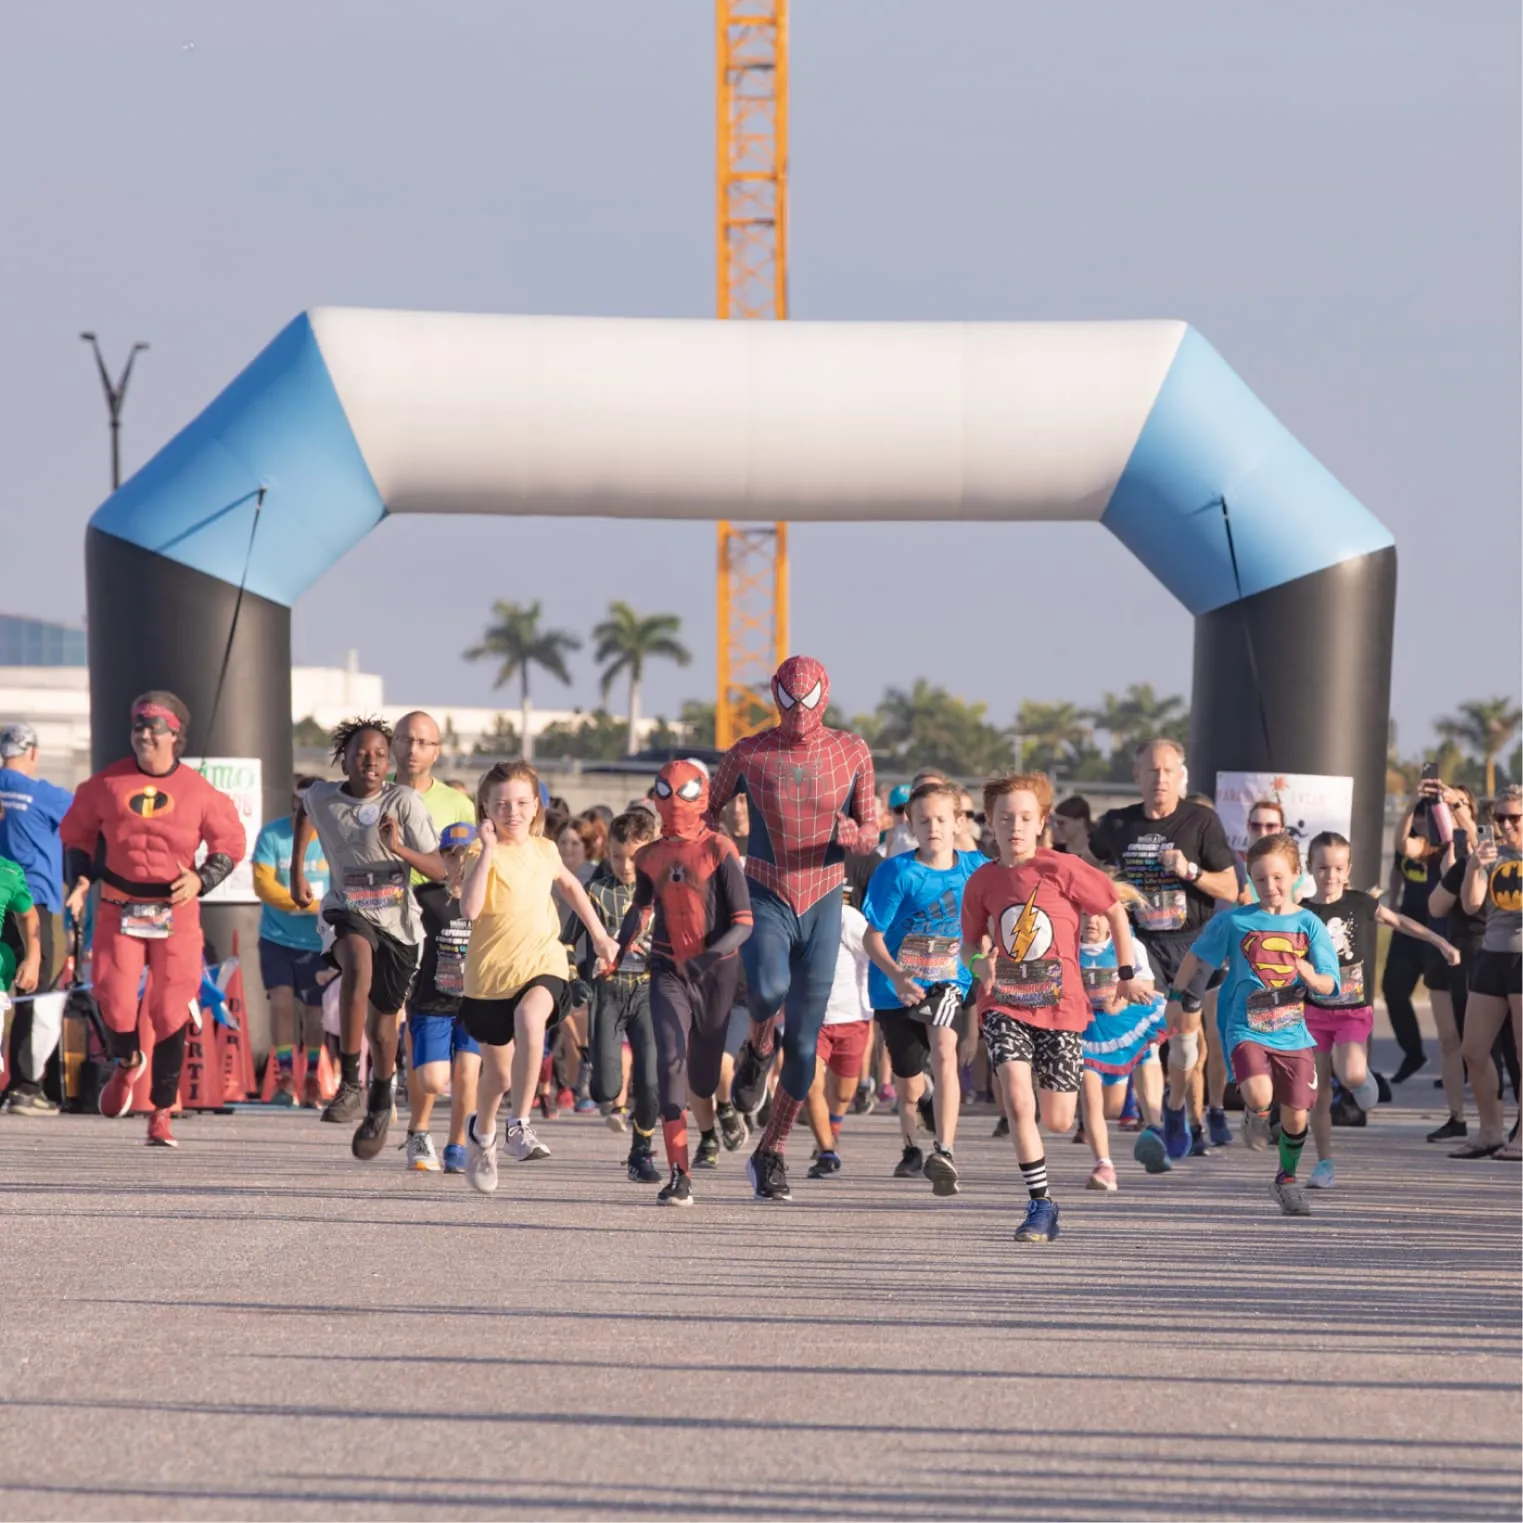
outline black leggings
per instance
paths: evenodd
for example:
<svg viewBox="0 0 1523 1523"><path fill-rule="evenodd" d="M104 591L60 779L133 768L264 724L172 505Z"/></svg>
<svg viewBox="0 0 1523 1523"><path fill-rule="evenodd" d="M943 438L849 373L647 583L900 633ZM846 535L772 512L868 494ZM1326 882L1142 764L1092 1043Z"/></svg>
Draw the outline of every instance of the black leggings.
<svg viewBox="0 0 1523 1523"><path fill-rule="evenodd" d="M640 1133L653 1133L658 1119L657 1057L648 981L619 976L595 981L589 1013L589 1044L592 1069L589 1093L601 1106L613 1102L622 1087L621 1046L627 1038L632 1052L631 1081L633 1121Z"/></svg>
<svg viewBox="0 0 1523 1523"><path fill-rule="evenodd" d="M664 960L651 964L651 1006L655 1032L661 1120L676 1121L684 1115L690 1092L704 1099L713 1095L718 1087L731 1012L735 1004L740 968L739 958L734 953L718 960L703 976L681 971Z"/></svg>
<svg viewBox="0 0 1523 1523"><path fill-rule="evenodd" d="M1424 944L1405 934L1395 933L1391 938L1381 986L1393 1033L1406 1059L1419 1060L1425 1055L1412 995L1423 973L1425 962Z"/></svg>

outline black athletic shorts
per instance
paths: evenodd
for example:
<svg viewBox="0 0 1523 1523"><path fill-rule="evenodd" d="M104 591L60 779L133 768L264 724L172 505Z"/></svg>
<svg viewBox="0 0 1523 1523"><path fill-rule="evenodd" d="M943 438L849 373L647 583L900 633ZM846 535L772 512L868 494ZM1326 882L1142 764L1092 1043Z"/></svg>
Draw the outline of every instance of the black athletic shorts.
<svg viewBox="0 0 1523 1523"><path fill-rule="evenodd" d="M874 1011L874 1017L883 1033L884 1042L890 1056L892 1073L898 1079L917 1077L925 1071L930 1058L930 1027L924 1020L918 1019L903 1008Z"/></svg>
<svg viewBox="0 0 1523 1523"><path fill-rule="evenodd" d="M398 940L364 917L345 910L336 909L324 911L324 919L335 931L338 937L357 936L366 941L372 952L372 973L369 1003L374 1010L386 1015L398 1014L406 1003L417 969L419 948ZM339 966L335 950L324 954L332 966Z"/></svg>
<svg viewBox="0 0 1523 1523"><path fill-rule="evenodd" d="M1420 942L1423 983L1430 992L1445 992L1452 988L1452 978L1459 977L1459 970L1451 968L1437 948L1426 942Z"/></svg>
<svg viewBox="0 0 1523 1523"><path fill-rule="evenodd" d="M1523 954L1483 950L1477 954L1471 973L1469 992L1501 998L1523 994Z"/></svg>
<svg viewBox="0 0 1523 1523"><path fill-rule="evenodd" d="M530 991L542 988L551 992L553 1007L546 1029L549 1033L558 1023L567 1007L568 981L551 975L541 975L529 981L511 997L495 999L478 999L467 996L462 999L459 1013L468 1033L481 1045L504 1046L513 1041L515 1036L515 1018L519 1005Z"/></svg>

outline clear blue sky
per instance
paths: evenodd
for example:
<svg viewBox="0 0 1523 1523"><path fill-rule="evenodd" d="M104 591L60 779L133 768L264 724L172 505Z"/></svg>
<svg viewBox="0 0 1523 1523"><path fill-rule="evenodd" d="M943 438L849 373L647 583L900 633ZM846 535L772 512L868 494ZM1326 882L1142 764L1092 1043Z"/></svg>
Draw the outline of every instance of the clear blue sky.
<svg viewBox="0 0 1523 1523"><path fill-rule="evenodd" d="M1055 4L1006 0L794 0L791 300L796 318L1029 319L1173 316L1196 324L1300 438L1396 533L1402 560L1393 708L1408 748L1460 697L1520 691L1520 22L1514 0ZM0 609L74 621L83 615L82 529L108 484L104 404L80 329L96 329L117 364L131 339L148 339L126 407L125 465L129 473L197 412L294 313L320 303L539 313L706 315L713 311L713 23L708 1L542 3L265 0L244 7L168 0L9 0L0 10L0 132L7 143L0 410L6 569ZM1183 692L1190 676L1190 619L1103 530L1089 526L813 528L794 531L794 644L825 659L848 708L870 707L885 685L927 675L1007 718L1022 698L1091 700L1136 680ZM460 661L495 598L543 600L550 623L586 631L613 597L684 616L695 665L652 673L648 712L713 691L713 531L698 525L450 519L389 521L298 603L296 660L335 663L354 645L399 701L491 702L489 672ZM953 567L955 587L910 610L909 591L934 563ZM596 676L583 656L572 693L543 682L540 704L596 700Z"/></svg>

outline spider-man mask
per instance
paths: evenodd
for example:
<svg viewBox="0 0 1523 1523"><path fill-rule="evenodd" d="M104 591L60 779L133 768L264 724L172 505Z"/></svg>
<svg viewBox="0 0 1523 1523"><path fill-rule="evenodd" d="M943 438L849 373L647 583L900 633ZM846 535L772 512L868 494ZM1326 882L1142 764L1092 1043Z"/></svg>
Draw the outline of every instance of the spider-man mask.
<svg viewBox="0 0 1523 1523"><path fill-rule="evenodd" d="M823 726L829 691L829 678L822 664L813 658L805 656L791 656L782 663L772 681L773 695L779 711L779 728L789 740L801 740L812 736Z"/></svg>
<svg viewBox="0 0 1523 1523"><path fill-rule="evenodd" d="M704 819L709 803L709 774L700 762L679 758L664 765L658 774L655 783L655 803L663 825L663 834L670 838L695 839L704 829Z"/></svg>

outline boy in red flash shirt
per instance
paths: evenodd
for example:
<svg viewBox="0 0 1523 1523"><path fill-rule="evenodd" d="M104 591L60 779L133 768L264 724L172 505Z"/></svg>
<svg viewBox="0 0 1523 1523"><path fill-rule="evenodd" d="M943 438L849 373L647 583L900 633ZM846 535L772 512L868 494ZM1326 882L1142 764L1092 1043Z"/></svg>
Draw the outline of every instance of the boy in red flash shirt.
<svg viewBox="0 0 1523 1523"><path fill-rule="evenodd" d="M974 975L977 1007L991 1070L1003 1092L1017 1158L1029 1195L1026 1218L1015 1234L1016 1241L1050 1241L1059 1233L1058 1206L1050 1197L1038 1116L1049 1132L1060 1134L1072 1128L1083 1071L1082 1033L1091 1018L1078 960L1081 914L1104 915L1112 931L1118 958L1117 994L1131 1003L1145 1003L1149 995L1135 982L1129 919L1108 876L1079 858L1039 846L1052 802L1052 787L1045 773L1027 771L990 780L984 787L984 804L1000 857L978 869L965 885L962 910L962 954Z"/></svg>

